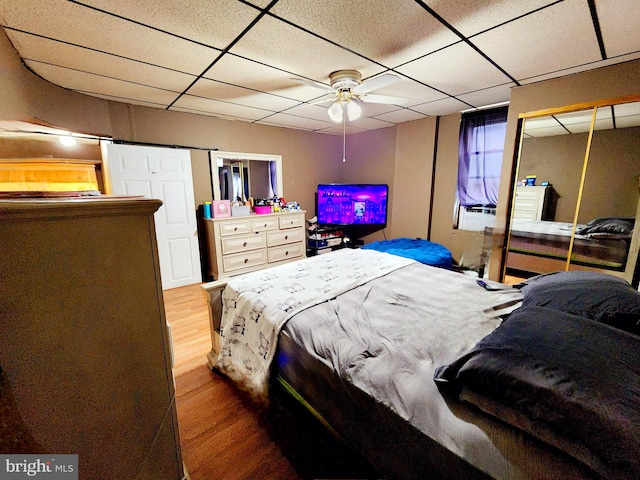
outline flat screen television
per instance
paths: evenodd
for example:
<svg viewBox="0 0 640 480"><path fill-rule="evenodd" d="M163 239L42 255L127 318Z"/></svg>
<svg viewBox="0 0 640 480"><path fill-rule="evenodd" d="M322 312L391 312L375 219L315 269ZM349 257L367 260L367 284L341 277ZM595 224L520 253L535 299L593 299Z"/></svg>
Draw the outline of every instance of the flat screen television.
<svg viewBox="0 0 640 480"><path fill-rule="evenodd" d="M368 225L382 228L386 227L387 215L388 185L384 184L319 184L317 192L317 211L318 225Z"/></svg>

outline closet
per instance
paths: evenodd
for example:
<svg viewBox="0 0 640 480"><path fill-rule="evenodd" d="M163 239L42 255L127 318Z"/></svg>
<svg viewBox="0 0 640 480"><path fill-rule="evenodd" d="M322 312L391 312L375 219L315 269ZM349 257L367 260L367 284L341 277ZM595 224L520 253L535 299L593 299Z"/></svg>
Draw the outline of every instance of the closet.
<svg viewBox="0 0 640 480"><path fill-rule="evenodd" d="M640 164L640 100L636 97L626 97L617 101L604 101L589 105L581 105L521 114L513 178L513 194L506 236L502 276L509 274L524 276L567 270L585 270L606 272L633 282L639 247L638 225L640 190L639 184ZM543 218L524 218L518 204L523 192L528 194L539 188L547 190L545 209L549 213ZM536 176L536 186L521 186L522 178Z"/></svg>

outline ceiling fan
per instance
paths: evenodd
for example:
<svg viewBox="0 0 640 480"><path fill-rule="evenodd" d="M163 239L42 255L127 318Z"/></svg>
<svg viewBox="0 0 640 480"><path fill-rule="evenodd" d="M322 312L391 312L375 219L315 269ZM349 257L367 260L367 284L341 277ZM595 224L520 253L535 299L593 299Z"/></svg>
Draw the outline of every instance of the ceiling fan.
<svg viewBox="0 0 640 480"><path fill-rule="evenodd" d="M321 90L328 94L311 104L317 104L333 102L332 106L328 109L328 115L335 122L343 122L345 118L344 112L346 109L346 116L351 122L361 116L361 103L372 103L402 105L406 104L409 100L408 98L373 94L368 93L393 83L401 79L396 75L389 73L361 82L361 73L355 70L339 70L333 72L329 75L330 87L321 83L301 78L292 78L295 81Z"/></svg>

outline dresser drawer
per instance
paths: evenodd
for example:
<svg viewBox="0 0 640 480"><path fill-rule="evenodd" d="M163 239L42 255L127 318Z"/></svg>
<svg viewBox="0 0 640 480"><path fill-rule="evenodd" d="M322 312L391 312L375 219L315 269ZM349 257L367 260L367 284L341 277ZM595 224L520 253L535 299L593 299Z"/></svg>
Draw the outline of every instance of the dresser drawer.
<svg viewBox="0 0 640 480"><path fill-rule="evenodd" d="M262 265L267 263L266 249L259 249L235 254L225 255L222 258L223 268L225 273L233 272L233 271L246 268Z"/></svg>
<svg viewBox="0 0 640 480"><path fill-rule="evenodd" d="M279 222L279 229L285 229L298 227L302 227L304 223L304 215L286 215L278 218Z"/></svg>
<svg viewBox="0 0 640 480"><path fill-rule="evenodd" d="M251 222L247 219L241 220L219 222L220 235L225 236L252 232L251 226Z"/></svg>
<svg viewBox="0 0 640 480"><path fill-rule="evenodd" d="M516 201L523 200L530 200L538 203L540 196L545 192L533 187L518 187L516 191Z"/></svg>
<svg viewBox="0 0 640 480"><path fill-rule="evenodd" d="M269 247L279 245L287 244L297 242L301 242L303 238L303 232L302 228L298 228L294 229L291 229L267 232L267 244Z"/></svg>
<svg viewBox="0 0 640 480"><path fill-rule="evenodd" d="M242 252L259 248L264 248L266 245L265 234L251 234L247 235L241 235L229 236L221 239L222 251L224 255L232 253Z"/></svg>
<svg viewBox="0 0 640 480"><path fill-rule="evenodd" d="M513 219L517 220L534 221L538 220L538 216L537 211L533 210L514 210L513 215Z"/></svg>
<svg viewBox="0 0 640 480"><path fill-rule="evenodd" d="M264 218L255 218L251 220L252 228L252 232L258 232L278 229L278 218L271 216Z"/></svg>
<svg viewBox="0 0 640 480"><path fill-rule="evenodd" d="M277 246L278 247L272 247L268 249L268 259L269 263L276 262L284 260L298 257L302 257L304 253L304 244L300 242L294 244Z"/></svg>
<svg viewBox="0 0 640 480"><path fill-rule="evenodd" d="M538 209L539 205L539 202L537 198L533 199L525 198L521 198L518 196L515 201L514 208L519 211L531 211L535 213Z"/></svg>

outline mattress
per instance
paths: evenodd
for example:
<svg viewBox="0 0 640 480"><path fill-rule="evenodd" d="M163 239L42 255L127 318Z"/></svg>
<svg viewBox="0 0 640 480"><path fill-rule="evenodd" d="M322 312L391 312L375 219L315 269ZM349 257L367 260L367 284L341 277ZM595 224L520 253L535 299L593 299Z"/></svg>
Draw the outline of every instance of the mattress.
<svg viewBox="0 0 640 480"><path fill-rule="evenodd" d="M350 443L387 479L442 478L557 479L559 474L564 478L591 478L586 468L547 445L469 406L442 396L433 380L434 368L451 361L469 350L500 323L501 317L520 305L521 293L511 288L490 292L479 287L473 279L461 274L421 264L411 264L297 314L288 321L281 332L275 372L282 377L344 438Z"/></svg>
<svg viewBox="0 0 640 480"><path fill-rule="evenodd" d="M567 259L572 230L572 223L537 221L531 222L513 221L509 243L509 252L563 260ZM629 240L622 238L593 238L589 236L575 234L571 260L574 264L617 270L624 270L629 247ZM584 228L584 225L578 225L577 229Z"/></svg>

